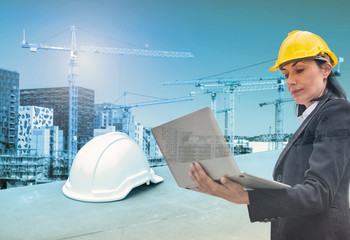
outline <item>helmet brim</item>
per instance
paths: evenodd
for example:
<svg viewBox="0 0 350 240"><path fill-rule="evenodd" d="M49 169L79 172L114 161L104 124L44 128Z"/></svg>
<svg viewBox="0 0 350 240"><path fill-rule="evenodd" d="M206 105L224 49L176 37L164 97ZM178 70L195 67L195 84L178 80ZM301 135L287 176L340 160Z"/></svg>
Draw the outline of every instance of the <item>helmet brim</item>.
<svg viewBox="0 0 350 240"><path fill-rule="evenodd" d="M334 54L333 55L329 57L329 59L326 58L322 56L317 55L317 56L301 58L291 60L278 64L277 63L268 70L271 71L276 71L283 67L284 66L290 63L299 61L308 60L320 60L325 62L329 62L332 66L333 68L338 63L337 59ZM333 62L329 61L332 60ZM336 60L333 60L334 59Z"/></svg>
<svg viewBox="0 0 350 240"><path fill-rule="evenodd" d="M270 68L269 71L275 71L279 70L279 66L280 65L276 64Z"/></svg>

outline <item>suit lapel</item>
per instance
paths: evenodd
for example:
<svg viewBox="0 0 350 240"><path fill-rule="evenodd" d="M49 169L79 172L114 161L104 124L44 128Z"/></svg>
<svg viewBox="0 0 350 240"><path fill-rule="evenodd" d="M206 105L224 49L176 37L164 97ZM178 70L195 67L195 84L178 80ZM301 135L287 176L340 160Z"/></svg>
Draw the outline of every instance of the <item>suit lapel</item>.
<svg viewBox="0 0 350 240"><path fill-rule="evenodd" d="M274 170L273 175L275 175L275 173L280 164L283 162L284 158L287 153L291 148L300 135L305 129L311 120L319 110L328 100L332 95L333 94L329 93L328 96L323 99L318 103L316 107L311 113L303 122L301 125L294 134L288 143L283 150L278 159L275 166Z"/></svg>

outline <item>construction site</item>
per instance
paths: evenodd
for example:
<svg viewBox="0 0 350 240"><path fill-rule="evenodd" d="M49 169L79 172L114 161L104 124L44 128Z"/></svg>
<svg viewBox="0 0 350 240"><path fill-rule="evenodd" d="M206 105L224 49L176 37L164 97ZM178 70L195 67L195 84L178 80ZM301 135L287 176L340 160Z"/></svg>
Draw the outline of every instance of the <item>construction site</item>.
<svg viewBox="0 0 350 240"><path fill-rule="evenodd" d="M178 52L98 47L94 46L78 46L76 40L76 26L70 26L71 40L70 47L51 46L26 42L24 30L22 48L26 48L33 52L40 50L50 50L71 52L70 57L68 81L69 87L62 88L24 89L19 91L19 78L17 72L1 71L1 76L4 81L10 81L13 85L10 90L4 88L2 91L9 92L9 106L5 105L3 109L9 107L10 111L2 113L4 119L9 119L8 123L10 135L1 141L7 148L3 147L0 157L0 189L43 183L67 179L74 159L79 149L96 136L110 132L122 132L130 136L141 148L147 157L150 166L164 166L165 162L159 149L152 135L149 127L145 127L132 115L131 108L183 102L195 100L196 96L207 95L215 118L223 114L224 123L220 123L226 140L232 153L236 155L252 153L253 149L248 140L240 138L235 134L235 94L242 94L248 92L274 90L278 97L273 101L259 103L260 107L271 105L275 105L275 119L274 134L270 129L266 141L269 145L267 150L282 149L286 140L284 134L284 103L294 101L285 97L285 77L281 75L269 75L234 77L221 77L222 74L204 78L182 81L163 82L163 85L172 86L188 85L194 90L185 94L189 97L164 98L128 92L124 92L114 103L107 103L95 104L93 90L82 88L76 85L78 58L78 52L154 57L177 58L194 58L193 54L189 52ZM143 97L149 100L133 103L128 103L127 96ZM223 103L218 107L217 101L220 97ZM14 113L18 110L18 119ZM85 124L79 124L78 118ZM19 92L21 97L21 102L19 102ZM123 104L118 103L122 98Z"/></svg>
<svg viewBox="0 0 350 240"><path fill-rule="evenodd" d="M143 126L137 122L131 112L132 108L191 101L198 95L208 94L210 98L212 111L216 118L221 113L225 114L223 128L225 138L231 150L234 155L252 153L252 148L246 140L234 136L234 94L238 92L276 89L280 94L281 99L273 103L276 107L276 133L283 134L281 105L283 96L283 78L265 77L251 77L249 78L226 78L212 79L205 81L191 81L164 83L164 85L192 84L196 89L200 87L201 91L197 92L191 92L189 97L184 97L168 99L161 99L146 95L126 92L116 100L124 99L124 104L113 104L109 103L95 104L94 117L95 121L93 137L110 132L119 131L127 134L135 140L144 152L151 167L162 166L166 164L154 139L149 128ZM0 185L2 189L50 182L67 179L70 167L69 154L64 149L63 131L54 126L54 121L50 122L49 119L55 119L55 110L54 103L50 103L53 110L43 107L19 107L18 127L20 136L16 151L10 151L0 156ZM128 105L127 95L136 95L154 99ZM217 97L223 97L229 106L222 109L217 110ZM282 148L282 138L276 134L275 139L281 141L276 141L272 149ZM222 88L210 88L205 84L224 83ZM24 90L20 91L26 94L25 101L30 102L29 90ZM49 89L49 96L53 96L54 89ZM32 117L31 112L37 112ZM57 136L61 131L61 137ZM44 148L48 142L48 148ZM42 92L41 97L46 95ZM42 125L43 119L46 124ZM262 103L266 105L270 103Z"/></svg>
<svg viewBox="0 0 350 240"><path fill-rule="evenodd" d="M350 1L204 1L132 1L112 0L90 1L44 1L4 0L0 8L0 163L0 240L44 240L53 239L87 240L91 239L146 240L229 240L260 240L297 239L350 240L349 188L350 182L350 87L348 61L350 57L349 39Z"/></svg>

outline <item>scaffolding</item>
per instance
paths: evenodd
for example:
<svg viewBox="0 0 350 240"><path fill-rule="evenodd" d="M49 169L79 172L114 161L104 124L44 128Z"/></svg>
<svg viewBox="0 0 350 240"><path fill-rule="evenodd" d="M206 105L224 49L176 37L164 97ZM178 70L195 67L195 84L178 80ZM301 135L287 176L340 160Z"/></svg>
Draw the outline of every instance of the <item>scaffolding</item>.
<svg viewBox="0 0 350 240"><path fill-rule="evenodd" d="M3 189L37 184L50 182L58 180L63 180L67 178L68 174L68 167L67 169L68 157L66 156L53 157L47 156L25 155L19 155L21 154L13 155L8 154L4 155L0 155L0 188Z"/></svg>
<svg viewBox="0 0 350 240"><path fill-rule="evenodd" d="M24 156L2 155L0 162L0 179L5 180L7 184L6 188L11 187L18 186L22 186L36 184L37 180L44 177L45 169L44 171L45 166L44 161L45 163L45 158L36 156Z"/></svg>
<svg viewBox="0 0 350 240"><path fill-rule="evenodd" d="M61 156L59 157L51 157L51 164L52 168L51 175L50 177L55 180L66 180L68 177L68 157L66 156Z"/></svg>

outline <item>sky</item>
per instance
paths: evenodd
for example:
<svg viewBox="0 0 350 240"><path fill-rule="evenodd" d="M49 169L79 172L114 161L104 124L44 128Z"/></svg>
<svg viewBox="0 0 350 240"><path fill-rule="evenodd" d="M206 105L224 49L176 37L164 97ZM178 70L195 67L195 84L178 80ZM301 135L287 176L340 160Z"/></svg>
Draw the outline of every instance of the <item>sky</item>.
<svg viewBox="0 0 350 240"><path fill-rule="evenodd" d="M350 59L349 31L350 17L350 3L345 0L326 1L322 0L268 1L252 0L232 1L186 0L169 1L161 0L103 0L95 1L71 0L49 1L0 0L0 68L20 72L20 89L68 86L67 76L68 74L69 52L40 50L35 54L21 47L24 28L26 33L26 41L30 43L44 43L48 45L69 47L71 39L69 26L74 24L77 28L76 37L78 46L90 46L191 52L195 57L191 59L159 58L148 57L120 56L110 54L78 53L79 72L76 85L95 90L95 103L110 102L114 103L125 91L162 98L174 98L188 96L191 91L200 91L195 86L168 86L163 83L178 80L193 80L230 71L220 77L233 77L279 75L268 70L274 63L273 59L277 58L279 47L289 32L296 30L306 30L317 34L323 38L334 53L345 60L341 65L342 77L337 78L350 95L350 82L346 80L350 74L348 63ZM273 104L259 108L259 103L275 100L278 96L276 90L244 92L235 95L235 134L242 136L254 136L268 133L270 126L274 132L275 113ZM136 121L147 127L153 127L196 110L210 105L210 95L197 95L193 101L143 107L131 109ZM284 113L284 133L293 133L300 124L296 118L293 102L285 103ZM128 103L147 101L152 99L128 96ZM219 94L217 104L218 110L224 108L223 96ZM223 126L223 116L219 115L219 125ZM234 71L255 64L256 66ZM287 91L286 98L291 97Z"/></svg>

